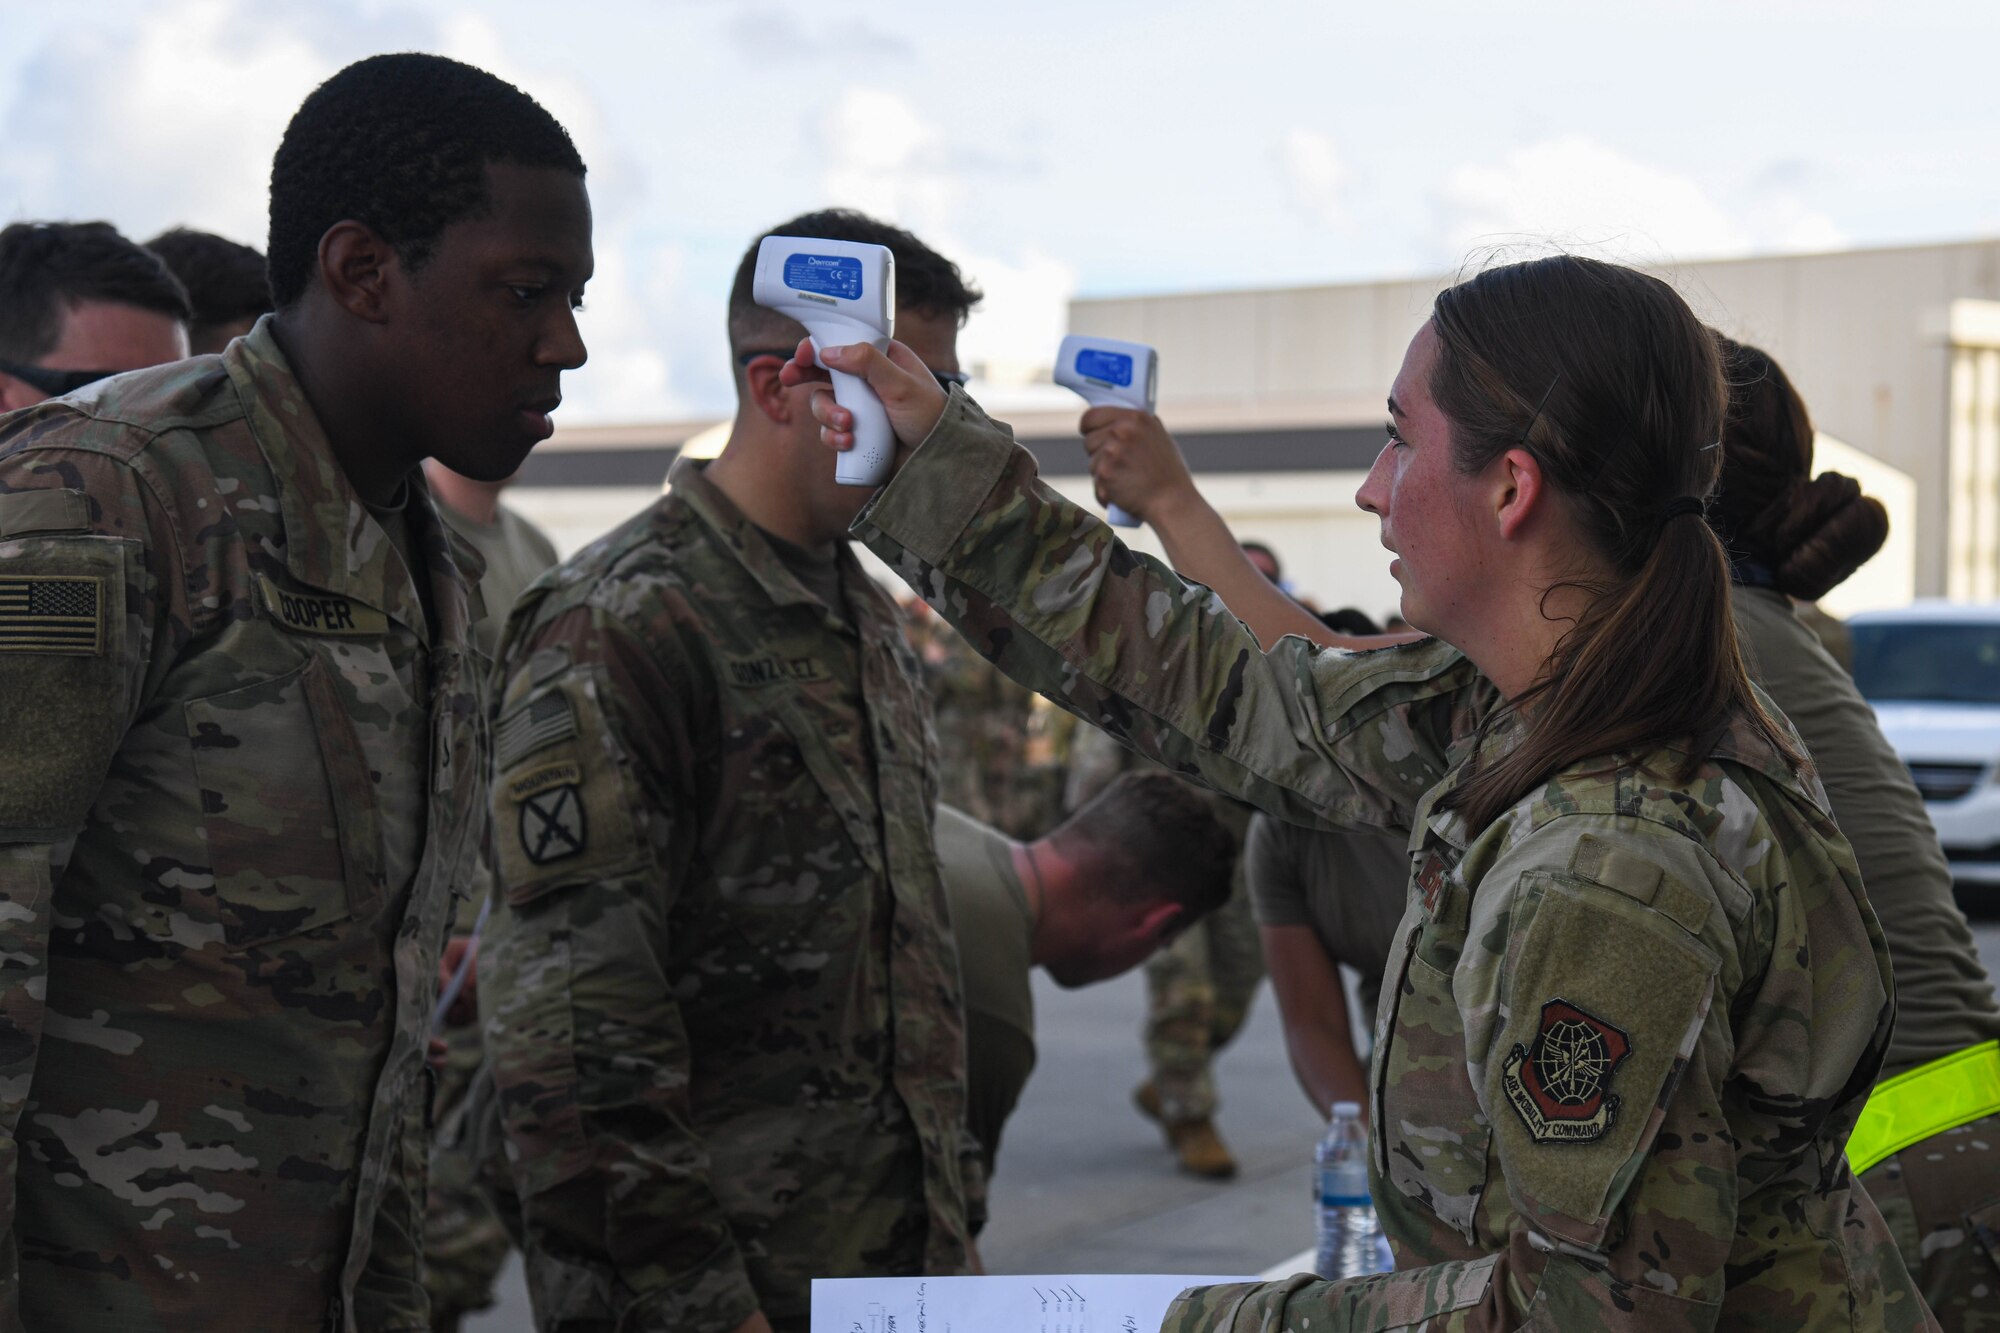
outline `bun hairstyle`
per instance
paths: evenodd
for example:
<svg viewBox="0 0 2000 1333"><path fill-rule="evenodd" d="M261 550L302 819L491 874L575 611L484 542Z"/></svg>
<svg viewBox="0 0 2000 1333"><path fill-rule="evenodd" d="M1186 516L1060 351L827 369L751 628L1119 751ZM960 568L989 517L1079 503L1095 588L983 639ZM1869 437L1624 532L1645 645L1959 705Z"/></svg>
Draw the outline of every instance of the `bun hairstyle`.
<svg viewBox="0 0 2000 1333"><path fill-rule="evenodd" d="M1455 466L1471 475L1517 447L1535 457L1582 546L1596 555L1602 578L1570 583L1594 594L1589 607L1556 646L1536 683L1509 703L1526 724L1518 744L1445 797L1476 828L1490 823L1529 791L1575 763L1676 745L1688 753L1685 778L1738 718L1747 721L1796 767L1803 757L1757 703L1732 630L1729 559L1700 511L1718 478L1727 393L1715 339L1667 283L1629 268L1574 256L1560 255L1488 270L1439 294L1431 318L1440 346L1429 388L1451 426Z"/></svg>
<svg viewBox="0 0 2000 1333"><path fill-rule="evenodd" d="M1787 596L1813 601L1840 584L1882 547L1889 529L1888 515L1881 503L1863 494L1857 481L1834 471L1812 476L1814 433L1805 405L1781 367L1764 350L1716 335L1731 396L1724 434L1722 477L1710 512L1739 571L1751 567Z"/></svg>

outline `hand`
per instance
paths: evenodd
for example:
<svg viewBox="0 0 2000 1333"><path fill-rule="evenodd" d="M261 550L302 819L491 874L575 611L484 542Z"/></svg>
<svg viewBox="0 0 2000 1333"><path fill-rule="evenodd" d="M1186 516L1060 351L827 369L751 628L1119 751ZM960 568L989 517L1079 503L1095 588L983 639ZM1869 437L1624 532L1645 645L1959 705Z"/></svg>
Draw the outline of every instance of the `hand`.
<svg viewBox="0 0 2000 1333"><path fill-rule="evenodd" d="M899 468L910 452L928 437L942 415L949 398L932 373L909 348L893 340L885 354L867 343L823 348L816 359L810 338L802 340L793 358L780 369L780 384L788 389L804 383L817 385L810 408L820 425L822 442L842 453L854 446L852 414L837 404L830 386L830 376L818 364L862 378L881 400L900 444L893 467Z"/></svg>
<svg viewBox="0 0 2000 1333"><path fill-rule="evenodd" d="M759 1311L754 1313L737 1326L733 1333L772 1333L772 1328L763 1312Z"/></svg>
<svg viewBox="0 0 2000 1333"><path fill-rule="evenodd" d="M987 1274L975 1242L968 1240L967 1249L967 1266L969 1274L977 1276L983 1276Z"/></svg>
<svg viewBox="0 0 2000 1333"><path fill-rule="evenodd" d="M1101 406L1085 411L1080 422L1098 500L1106 505L1115 504L1136 517L1158 525L1160 514L1174 503L1198 493L1177 444L1154 414L1136 409Z"/></svg>
<svg viewBox="0 0 2000 1333"><path fill-rule="evenodd" d="M477 966L475 953L461 989L445 1013L444 1022L445 1027L461 1027L477 1022ZM449 983L467 952L476 946L473 936L454 936L447 941L440 961L439 982L440 994Z"/></svg>

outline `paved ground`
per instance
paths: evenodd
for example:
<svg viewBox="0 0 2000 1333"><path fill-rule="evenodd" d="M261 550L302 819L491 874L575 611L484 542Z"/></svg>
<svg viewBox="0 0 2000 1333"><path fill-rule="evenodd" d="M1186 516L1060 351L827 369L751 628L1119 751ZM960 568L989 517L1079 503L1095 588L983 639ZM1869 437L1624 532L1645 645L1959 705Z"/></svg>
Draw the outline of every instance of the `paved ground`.
<svg viewBox="0 0 2000 1333"><path fill-rule="evenodd" d="M1157 1133L1130 1108L1129 1093L1144 1071L1137 1035L1144 995L1137 975L1082 992L1063 992L1037 976L1040 1063L1003 1140L983 1252L995 1272L1130 1272L1255 1273L1311 1243L1308 1165L1319 1122L1289 1073L1275 1010L1266 988L1245 1031L1222 1059L1220 1073L1225 1100L1220 1127L1243 1167L1237 1180L1220 1185L1177 1175ZM467 1333L531 1333L532 1325L517 1269L509 1272L501 1306L467 1325ZM2000 976L2000 915L1974 922L1988 972Z"/></svg>

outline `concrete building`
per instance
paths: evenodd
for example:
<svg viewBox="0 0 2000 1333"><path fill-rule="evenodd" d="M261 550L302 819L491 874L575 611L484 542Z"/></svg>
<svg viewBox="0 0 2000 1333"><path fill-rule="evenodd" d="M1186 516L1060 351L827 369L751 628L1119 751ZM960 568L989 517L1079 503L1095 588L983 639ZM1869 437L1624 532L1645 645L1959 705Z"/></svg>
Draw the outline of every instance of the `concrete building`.
<svg viewBox="0 0 2000 1333"><path fill-rule="evenodd" d="M2000 239L1928 246L1690 263L1660 271L1717 328L1766 348L1788 368L1823 434L1816 466L1855 474L1892 511L1891 545L1827 602L1839 614L1929 596L2000 599ZM1295 582L1324 606L1355 605L1379 617L1396 603L1372 517L1355 510L1352 497L1381 443L1384 397L1407 343L1447 276L1362 284L1076 300L1069 311L1073 330L1149 342L1161 350L1160 409L1213 500L1242 537L1265 540L1281 553ZM516 501L570 549L648 502L677 450L709 428L699 445L720 446L711 422L564 430L532 457ZM1021 388L975 382L974 392L1035 451L1049 480L1080 499L1089 499L1073 398L1052 386ZM1134 543L1157 551L1144 533Z"/></svg>

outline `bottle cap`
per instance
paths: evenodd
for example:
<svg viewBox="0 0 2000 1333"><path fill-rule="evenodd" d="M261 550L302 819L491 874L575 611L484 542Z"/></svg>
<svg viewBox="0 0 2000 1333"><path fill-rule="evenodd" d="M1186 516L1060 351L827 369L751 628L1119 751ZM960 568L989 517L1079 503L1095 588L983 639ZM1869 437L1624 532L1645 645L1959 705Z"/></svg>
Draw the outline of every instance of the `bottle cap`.
<svg viewBox="0 0 2000 1333"><path fill-rule="evenodd" d="M1331 1115L1336 1118L1343 1117L1358 1117L1360 1113L1360 1107L1357 1102L1349 1101L1340 1101L1332 1104Z"/></svg>

